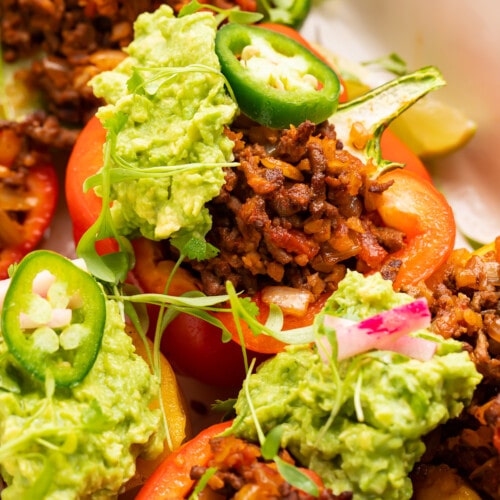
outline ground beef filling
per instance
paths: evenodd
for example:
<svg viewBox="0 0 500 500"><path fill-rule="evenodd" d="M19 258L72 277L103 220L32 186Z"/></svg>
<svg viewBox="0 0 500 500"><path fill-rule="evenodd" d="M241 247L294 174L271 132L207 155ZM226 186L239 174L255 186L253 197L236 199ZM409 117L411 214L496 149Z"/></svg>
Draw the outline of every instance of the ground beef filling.
<svg viewBox="0 0 500 500"><path fill-rule="evenodd" d="M369 167L345 150L337 139L332 125L325 123L318 125L307 122L283 132L257 126L240 127L237 123L229 134L235 142L235 157L241 166L226 169L226 182L219 195L208 205L213 219L213 226L206 239L220 250L219 254L214 258L200 262L189 262L191 268L199 275L204 292L210 295L225 293L225 281L230 280L237 289L252 294L269 285L287 286L310 292L314 300L322 294L333 292L349 267L364 272L381 269L390 278L398 267L389 258L391 253L401 249L404 244L404 235L399 231L383 226L376 212L367 208L364 199L367 190L381 191L387 187L369 179Z"/></svg>
<svg viewBox="0 0 500 500"><path fill-rule="evenodd" d="M91 78L102 71L112 69L127 55L121 50L133 40L133 24L140 13L153 11L163 4L169 4L177 13L189 0L0 0L0 32L4 61L13 62L26 57L32 58L33 63L25 78L33 88L41 92L49 114L53 115L62 123L80 126L88 121L102 102L93 95L92 89L88 84ZM222 8L234 7L238 3L228 0L213 0L208 2ZM239 0L243 8L256 9L255 0Z"/></svg>
<svg viewBox="0 0 500 500"><path fill-rule="evenodd" d="M460 417L447 423L428 437L427 452L419 469L421 473L432 465L447 464L471 482L483 498L500 499L500 326L500 237L495 241L495 249L483 255L476 255L464 249L455 250L444 266L427 282L407 290L412 295L426 297L433 317L432 330L446 338L454 338L463 342L478 370L485 377L476 390L471 404Z"/></svg>
<svg viewBox="0 0 500 500"><path fill-rule="evenodd" d="M336 496L328 489L321 487L319 497L314 497L291 486L279 473L274 462L267 462L262 458L260 447L233 436L227 437L218 437L211 439L210 444L213 453L213 457L207 466L196 466L191 469L191 478L195 480L201 479L209 467L215 467L218 471L209 479L207 488L214 492L217 496L209 498L222 498L227 499L236 498L240 500L260 498L295 500L311 500L315 498L322 500L352 500L352 492L346 492ZM294 464L294 460L287 451L282 451L280 455L282 459L290 464Z"/></svg>

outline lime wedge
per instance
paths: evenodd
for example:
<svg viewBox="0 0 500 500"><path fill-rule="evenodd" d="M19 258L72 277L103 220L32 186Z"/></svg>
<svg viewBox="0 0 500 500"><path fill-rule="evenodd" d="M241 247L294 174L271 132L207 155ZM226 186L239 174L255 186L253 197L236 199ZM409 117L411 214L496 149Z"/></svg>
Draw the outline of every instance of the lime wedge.
<svg viewBox="0 0 500 500"><path fill-rule="evenodd" d="M477 127L476 123L465 115L462 111L441 101L433 96L427 96L417 102L394 120L390 127L397 136L404 142L420 157L424 159L430 159L442 156L453 152L465 145L474 135Z"/></svg>

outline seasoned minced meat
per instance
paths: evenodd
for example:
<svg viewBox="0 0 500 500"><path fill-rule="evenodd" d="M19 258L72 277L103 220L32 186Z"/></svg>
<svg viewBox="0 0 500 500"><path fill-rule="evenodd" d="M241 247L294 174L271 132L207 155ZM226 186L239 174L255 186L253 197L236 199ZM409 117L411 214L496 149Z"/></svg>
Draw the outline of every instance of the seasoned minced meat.
<svg viewBox="0 0 500 500"><path fill-rule="evenodd" d="M195 480L202 478L208 467L215 467L217 471L208 481L207 488L226 499L237 498L241 499L264 498L270 498L278 500L312 500L314 497L288 484L278 471L275 463L264 460L259 446L233 436L211 438L209 443L214 456L207 466L193 466L190 473L191 478ZM321 487L317 499L322 500L352 500L352 492L344 492L338 495L333 494L331 490ZM288 463L294 464L294 460L288 452L280 451L280 457Z"/></svg>
<svg viewBox="0 0 500 500"><path fill-rule="evenodd" d="M471 482L483 498L500 499L500 276L500 236L496 240L494 249L482 255L474 254L464 249L455 250L442 268L426 282L406 291L417 297L424 296L428 300L432 315L432 330L446 338L454 338L463 342L478 370L485 377L476 390L472 402L459 418L449 422L440 428L428 438L428 448L423 464L445 464L454 469Z"/></svg>
<svg viewBox="0 0 500 500"><path fill-rule="evenodd" d="M190 262L190 267L199 275L204 292L211 295L225 293L225 282L230 279L238 290L251 294L263 289L267 285L281 285L308 291L315 298L335 290L348 267L364 272L382 269L390 254L402 248L404 241L402 232L383 226L376 212L366 209L364 198L367 189L379 190L384 188L368 178L368 167L345 150L336 138L333 126L324 123L318 126L306 121L298 127L283 131L272 130L252 124L235 124L228 133L235 142L235 156L240 166L226 169L226 182L218 196L208 204L214 222L206 239L220 250L215 258L199 262ZM173 253L166 257L176 258Z"/></svg>
<svg viewBox="0 0 500 500"><path fill-rule="evenodd" d="M34 60L30 72L23 77L32 87L40 92L47 107L46 111L64 125L81 126L87 122L101 103L94 95L88 81L99 72L114 68L125 56L121 49L129 44L133 37L133 24L140 13L157 9L163 3L169 4L177 13L189 0L0 0L0 31L4 61L11 62L28 57ZM239 5L244 9L251 10L256 8L255 0L213 0L208 2L224 9Z"/></svg>

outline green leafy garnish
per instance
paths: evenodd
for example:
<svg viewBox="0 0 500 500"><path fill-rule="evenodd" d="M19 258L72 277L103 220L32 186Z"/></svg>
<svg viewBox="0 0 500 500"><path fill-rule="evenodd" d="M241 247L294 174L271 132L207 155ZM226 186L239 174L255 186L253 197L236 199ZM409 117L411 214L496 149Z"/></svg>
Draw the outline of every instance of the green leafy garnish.
<svg viewBox="0 0 500 500"><path fill-rule="evenodd" d="M200 497L197 496L204 490L208 483L211 477L217 472L217 468L213 467L206 468L207 469L199 480L196 486L193 491L189 497L189 500L196 500Z"/></svg>
<svg viewBox="0 0 500 500"><path fill-rule="evenodd" d="M286 462L277 455L274 460L281 475L289 484L309 494L314 497L319 497L319 488L309 476L292 464Z"/></svg>
<svg viewBox="0 0 500 500"><path fill-rule="evenodd" d="M397 76L402 76L408 74L409 70L406 61L397 54L395 53L390 53L390 54L371 60L360 63L364 66L377 66Z"/></svg>
<svg viewBox="0 0 500 500"><path fill-rule="evenodd" d="M226 290L229 298L230 306L230 311L233 316L243 353L246 372L248 372L248 362L241 322L243 321L250 329L254 335L267 335L288 344L306 344L312 342L314 339L313 331L311 326L287 330L282 330L283 322L283 314L279 306L271 305L268 317L265 324L261 323L257 318L259 314L260 310L256 303L248 297L240 297L232 284L229 280L226 284Z"/></svg>
<svg viewBox="0 0 500 500"><path fill-rule="evenodd" d="M215 257L218 253L218 249L205 240L200 238L196 238L189 234L187 235L180 234L180 235L171 238L171 244L181 252L181 254L191 260L196 260L201 261Z"/></svg>
<svg viewBox="0 0 500 500"><path fill-rule="evenodd" d="M281 439L283 432L283 426L279 425L272 429L265 437L264 441L261 444L261 451L263 458L267 460L271 460L278 455L281 445Z"/></svg>
<svg viewBox="0 0 500 500"><path fill-rule="evenodd" d="M178 14L178 17L183 17L197 12L201 10L211 10L216 13L215 18L218 25L220 25L223 21L228 20L226 21L242 24L251 24L259 22L264 16L260 13L243 11L237 6L228 9L220 8L214 5L201 3L196 0L193 0L182 7Z"/></svg>
<svg viewBox="0 0 500 500"><path fill-rule="evenodd" d="M101 173L102 192L101 190L102 204L101 211L97 219L83 235L78 244L76 250L77 255L85 260L88 270L96 277L105 282L116 284L124 281L128 272L134 265L135 257L130 241L118 233L112 219L110 208L110 201L111 179L110 172L111 168L110 161L117 135L127 119L125 113L117 113L105 124L108 130L106 142L104 148L104 162ZM107 238L112 238L118 243L119 251L102 256L97 253L96 242Z"/></svg>

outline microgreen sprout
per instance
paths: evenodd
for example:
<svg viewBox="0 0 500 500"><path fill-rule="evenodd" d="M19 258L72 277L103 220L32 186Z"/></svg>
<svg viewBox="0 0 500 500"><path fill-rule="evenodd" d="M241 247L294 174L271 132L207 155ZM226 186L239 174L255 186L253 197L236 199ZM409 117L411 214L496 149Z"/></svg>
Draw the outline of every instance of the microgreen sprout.
<svg viewBox="0 0 500 500"><path fill-rule="evenodd" d="M308 344L314 340L313 331L311 326L287 330L282 330L283 322L283 314L281 310L278 306L271 304L268 318L264 324L260 322L257 318L260 311L256 303L252 301L249 297L240 297L232 284L229 280L226 284L226 290L229 297L230 306L230 310L233 316L239 340L242 346L246 371L248 371L248 363L246 353L241 321L244 321L254 335L258 335L262 334L267 335L288 344Z"/></svg>
<svg viewBox="0 0 500 500"><path fill-rule="evenodd" d="M208 483L211 477L217 472L217 468L213 467L209 467L204 473L193 490L188 500L198 500L200 493L204 490Z"/></svg>
<svg viewBox="0 0 500 500"><path fill-rule="evenodd" d="M150 96L154 96L162 85L167 83L185 73L208 73L216 75L223 79L225 85L232 100L236 101L234 93L225 75L219 70L203 64L194 63L185 66L177 67L157 67L153 66L147 67L141 67L137 66L133 68L132 74L127 83L127 87L130 92L137 95L144 95L144 91ZM140 73L154 72L153 75L146 79Z"/></svg>
<svg viewBox="0 0 500 500"><path fill-rule="evenodd" d="M397 76L402 76L408 74L408 69L407 62L396 53L391 53L383 57L363 62L362 65L365 66L377 66Z"/></svg>
<svg viewBox="0 0 500 500"><path fill-rule="evenodd" d="M87 267L92 274L103 281L116 284L124 281L129 270L133 267L134 259L134 254L129 240L118 233L112 219L110 205L111 178L110 174L111 166L111 158L114 152L117 135L126 123L127 117L124 113L118 113L105 122L105 127L108 131L104 148L103 166L101 170L102 200L102 207L98 218L83 235L78 244L76 250L77 255L85 260ZM102 256L98 254L95 246L97 241L107 238L112 238L118 243L119 251L114 253ZM88 189L84 185L84 190Z"/></svg>
<svg viewBox="0 0 500 500"><path fill-rule="evenodd" d="M241 24L252 24L258 22L263 19L263 14L255 12L243 11L237 6L227 9L222 8L209 4L201 3L196 0L194 0L183 6L177 17L183 17L192 14L201 10L212 10L215 14L217 25L220 25L224 20Z"/></svg>

